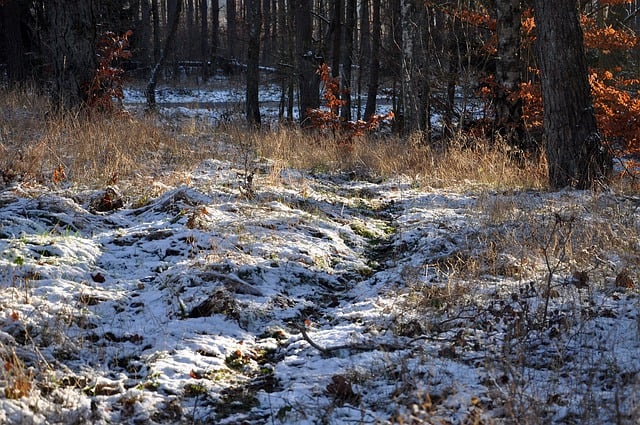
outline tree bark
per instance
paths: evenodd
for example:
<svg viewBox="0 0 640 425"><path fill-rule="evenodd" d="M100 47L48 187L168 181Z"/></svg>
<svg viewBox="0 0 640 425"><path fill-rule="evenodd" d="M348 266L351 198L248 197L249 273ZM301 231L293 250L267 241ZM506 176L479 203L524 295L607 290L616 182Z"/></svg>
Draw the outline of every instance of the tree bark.
<svg viewBox="0 0 640 425"><path fill-rule="evenodd" d="M364 116L365 120L369 120L375 114L376 110L378 92L379 80L380 62L379 58L381 42L381 30L380 7L380 0L373 0L371 47L371 54L369 64L369 79L368 84L367 99Z"/></svg>
<svg viewBox="0 0 640 425"><path fill-rule="evenodd" d="M249 124L258 127L261 121L259 106L259 70L260 48L261 16L261 10L260 0L246 0L246 11L248 19L248 29L249 33L247 55L246 100L246 117Z"/></svg>
<svg viewBox="0 0 640 425"><path fill-rule="evenodd" d="M25 44L22 35L21 23L24 16L24 7L17 1L13 0L4 3L0 2L0 18L3 28L1 36L3 36L6 49L8 79L10 84L22 82L26 80L27 76L27 66L25 58Z"/></svg>
<svg viewBox="0 0 640 425"><path fill-rule="evenodd" d="M210 60L208 48L208 4L207 0L200 0L200 53L202 60L202 76L205 83L209 75L209 60Z"/></svg>
<svg viewBox="0 0 640 425"><path fill-rule="evenodd" d="M497 26L497 40L496 82L497 90L495 100L495 119L494 124L495 132L510 145L529 152L536 151L535 147L528 142L522 114L522 102L519 98L514 100L513 94L518 91L521 80L521 63L519 51L520 42L521 10L520 0L497 0L496 4Z"/></svg>
<svg viewBox="0 0 640 425"><path fill-rule="evenodd" d="M158 74L165 62L167 55L170 50L176 35L179 23L181 11L182 1L180 0L168 0L172 2L170 9L172 10L173 14L169 17L170 21L169 31L166 37L164 47L157 62L153 68L146 89L147 107L152 111L156 109L156 105L155 90L157 83Z"/></svg>
<svg viewBox="0 0 640 425"><path fill-rule="evenodd" d="M218 54L219 40L220 24L220 20L219 16L220 12L219 3L218 1L213 1L211 5L211 31L212 35L211 42L211 56L215 61Z"/></svg>
<svg viewBox="0 0 640 425"><path fill-rule="evenodd" d="M236 10L236 0L226 0L226 10L227 32L227 49L229 58L235 58L237 53L237 48L236 50L237 42Z"/></svg>
<svg viewBox="0 0 640 425"><path fill-rule="evenodd" d="M582 189L590 188L607 178L612 167L610 155L603 144L597 127L591 95L582 34L575 3L567 1L547 0L534 0L537 35L537 49L540 67L544 115L544 132L549 172L549 184L552 189L571 187Z"/></svg>
<svg viewBox="0 0 640 425"><path fill-rule="evenodd" d="M341 117L348 122L352 119L352 105L351 98L352 72L354 37L354 32L356 25L356 0L346 0L346 16L344 28L344 47L342 53L343 56L342 61L343 65L342 80L343 95L344 105L341 112Z"/></svg>
<svg viewBox="0 0 640 425"><path fill-rule="evenodd" d="M150 46L152 46L151 27L151 6L148 0L141 0L141 27L139 37L138 37L140 46L139 48L140 60L145 67L151 65L151 51Z"/></svg>
<svg viewBox="0 0 640 425"><path fill-rule="evenodd" d="M320 104L319 95L319 79L316 71L320 61L317 57L314 51L312 25L312 0L300 0L295 4L296 50L298 79L299 85L299 99L300 121L303 126L309 125L307 111L310 109L318 109Z"/></svg>
<svg viewBox="0 0 640 425"><path fill-rule="evenodd" d="M401 0L402 36L402 64L401 111L402 129L406 134L417 131L427 134L428 128L429 91L426 61L427 52L424 41L426 21L426 7L420 0Z"/></svg>
<svg viewBox="0 0 640 425"><path fill-rule="evenodd" d="M48 44L54 72L54 79L51 93L54 104L64 109L73 109L79 107L87 100L88 88L97 67L97 63L95 51L96 43L96 26L94 20L94 1L86 0L80 2L69 0L46 0L44 4L47 12L49 27L49 37Z"/></svg>

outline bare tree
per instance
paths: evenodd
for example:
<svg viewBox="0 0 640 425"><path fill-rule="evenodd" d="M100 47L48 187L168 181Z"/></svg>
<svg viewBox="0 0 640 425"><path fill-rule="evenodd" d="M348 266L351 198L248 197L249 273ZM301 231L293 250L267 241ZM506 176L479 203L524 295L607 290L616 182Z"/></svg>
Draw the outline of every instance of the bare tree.
<svg viewBox="0 0 640 425"><path fill-rule="evenodd" d="M227 44L228 56L231 58L235 58L237 51L237 37L236 14L236 0L226 0L226 12L227 34Z"/></svg>
<svg viewBox="0 0 640 425"><path fill-rule="evenodd" d="M313 43L312 12L312 0L299 0L295 5L296 49L298 78L299 86L299 98L300 120L303 125L308 125L307 114L307 109L318 108L320 103L319 98L319 79L316 71L320 60L315 53Z"/></svg>
<svg viewBox="0 0 640 425"><path fill-rule="evenodd" d="M204 80L206 80L208 76L209 72L208 61L209 63L208 38L208 0L200 0L200 54L202 62L202 75Z"/></svg>
<svg viewBox="0 0 640 425"><path fill-rule="evenodd" d="M574 187L580 189L590 188L595 184L608 176L612 165L607 149L603 145L596 123L587 72L588 72L583 42L583 35L579 21L575 2L551 0L534 0L537 35L537 47L541 78L544 115L544 134L546 141L546 151L549 170L549 183L552 188Z"/></svg>
<svg viewBox="0 0 640 425"><path fill-rule="evenodd" d="M342 86L344 90L343 99L345 101L341 114L342 118L348 121L352 120L352 113L351 109L352 105L351 98L352 72L353 58L354 32L356 25L356 0L346 0L346 15L344 27L344 46L342 50L342 61L343 65L342 78Z"/></svg>
<svg viewBox="0 0 640 425"><path fill-rule="evenodd" d="M369 63L369 76L367 96L367 101L365 109L364 118L368 119L375 114L377 101L379 81L380 61L379 57L380 53L381 37L380 1L381 0L373 0L371 47L371 53Z"/></svg>
<svg viewBox="0 0 640 425"><path fill-rule="evenodd" d="M2 23L3 29L0 33L0 43L4 40L4 45L6 48L7 71L10 84L23 81L27 78L27 70L25 41L22 36L21 23L26 14L25 7L21 2L13 0L12 1L0 2L0 23Z"/></svg>
<svg viewBox="0 0 640 425"><path fill-rule="evenodd" d="M259 70L260 48L261 22L261 4L260 0L246 0L246 13L248 20L248 30L249 36L248 40L247 59L246 94L246 116L248 123L254 126L259 126L261 121L259 106Z"/></svg>
<svg viewBox="0 0 640 425"><path fill-rule="evenodd" d="M521 64L519 48L520 44L521 10L521 0L496 0L497 29L497 39L496 84L497 90L494 101L495 105L495 131L511 145L529 151L533 151L535 147L529 145L527 138L524 122L522 118L522 102L520 98L512 95L518 90L521 79Z"/></svg>
<svg viewBox="0 0 640 425"><path fill-rule="evenodd" d="M165 62L167 55L173 44L177 31L181 12L182 0L169 0L171 4L169 8L173 12L170 17L170 24L169 31L165 39L164 47L161 52L160 56L152 70L146 89L147 107L151 110L156 110L156 105L155 90L157 83L158 74Z"/></svg>

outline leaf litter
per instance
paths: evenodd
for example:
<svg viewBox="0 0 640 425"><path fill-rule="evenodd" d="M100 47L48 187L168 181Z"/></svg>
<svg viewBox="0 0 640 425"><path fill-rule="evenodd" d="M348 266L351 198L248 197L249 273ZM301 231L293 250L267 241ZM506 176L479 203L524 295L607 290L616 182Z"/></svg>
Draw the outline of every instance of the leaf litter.
<svg viewBox="0 0 640 425"><path fill-rule="evenodd" d="M209 159L192 172L189 185L171 188L142 206L128 202L112 212L91 211L92 193L15 184L0 191L0 356L5 366L1 377L0 423L216 423L220 424L411 423L521 423L534 418L543 423L636 423L640 415L640 325L637 281L638 211L613 195L582 192L481 193L413 188L409 178L369 182L343 176L282 170L276 182L258 174L248 197L238 170L231 163ZM597 241L583 247L567 242L582 227L605 222L610 211L625 215L631 233L623 254L597 251ZM585 275L574 274L576 265L562 258L562 249L586 251ZM628 286L624 288L614 282L623 268Z"/></svg>

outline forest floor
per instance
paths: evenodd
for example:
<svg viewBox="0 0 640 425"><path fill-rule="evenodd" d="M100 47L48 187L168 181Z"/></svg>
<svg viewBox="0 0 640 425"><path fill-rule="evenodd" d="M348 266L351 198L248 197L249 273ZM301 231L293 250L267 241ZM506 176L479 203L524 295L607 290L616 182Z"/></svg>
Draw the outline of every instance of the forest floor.
<svg viewBox="0 0 640 425"><path fill-rule="evenodd" d="M247 162L216 158L203 159L173 182L150 180L144 188L122 194L123 204L103 212L101 207L118 199L109 189L16 180L0 187L0 389L0 423L15 424L380 424L401 423L439 424L520 423L543 424L637 424L640 419L640 235L640 198L608 191L500 190L469 182L464 186L431 188L412 176L382 177L365 172L294 169L260 157Z"/></svg>

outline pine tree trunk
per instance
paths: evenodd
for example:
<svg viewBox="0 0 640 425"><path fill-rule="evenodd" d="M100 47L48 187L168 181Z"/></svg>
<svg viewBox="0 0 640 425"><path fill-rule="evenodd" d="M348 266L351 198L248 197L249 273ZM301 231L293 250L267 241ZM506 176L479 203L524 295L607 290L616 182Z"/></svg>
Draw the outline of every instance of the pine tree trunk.
<svg viewBox="0 0 640 425"><path fill-rule="evenodd" d="M167 56L173 44L178 28L180 18L182 1L180 0L168 0L172 2L171 7L172 14L170 17L170 26L169 31L166 37L164 47L157 62L151 71L151 74L146 89L147 107L152 111L156 109L156 102L155 91L157 83L158 74L164 65Z"/></svg>
<svg viewBox="0 0 640 425"><path fill-rule="evenodd" d="M209 60L210 60L208 48L208 4L207 0L200 0L200 52L202 63L202 76L205 83L209 75Z"/></svg>
<svg viewBox="0 0 640 425"><path fill-rule="evenodd" d="M21 27L21 22L23 15L23 6L14 0L5 2L3 6L0 1L0 21L3 27L2 32L4 36L4 42L6 50L7 66L8 79L10 84L24 81L27 77L27 68L25 58L25 47Z"/></svg>
<svg viewBox="0 0 640 425"><path fill-rule="evenodd" d="M376 110L378 91L379 81L380 61L379 59L381 40L380 0L373 0L373 15L371 43L371 54L369 64L369 76L367 97L367 101L364 116L365 120L370 119L375 114Z"/></svg>
<svg viewBox="0 0 640 425"><path fill-rule="evenodd" d="M68 0L47 0L45 4L49 21L49 44L51 59L53 63L54 77L52 92L52 97L55 105L65 109L71 109L79 107L87 100L88 86L91 82L97 67L95 50L96 44L96 35L94 17L94 1L86 0L80 2Z"/></svg>
<svg viewBox="0 0 640 425"><path fill-rule="evenodd" d="M259 69L260 47L261 17L261 10L260 0L246 0L246 7L247 11L249 36L248 40L247 59L246 102L246 116L248 123L256 127L260 125L259 94Z"/></svg>
<svg viewBox="0 0 640 425"><path fill-rule="evenodd" d="M528 142L522 114L522 101L511 96L519 89L521 66L519 51L520 42L521 10L520 0L498 0L496 4L497 20L497 34L498 42L497 47L496 80L497 92L495 98L495 132L500 136L510 145L529 152L533 152L537 149Z"/></svg>
<svg viewBox="0 0 640 425"><path fill-rule="evenodd" d="M299 98L300 120L303 126L309 125L307 118L307 113L308 109L315 109L319 108L319 79L316 71L319 64L314 50L311 13L312 11L312 0L299 0L295 6L296 48L296 53L299 88Z"/></svg>
<svg viewBox="0 0 640 425"><path fill-rule="evenodd" d="M352 106L351 99L352 72L354 37L354 31L356 24L356 0L346 0L346 16L344 28L344 45L342 53L343 56L342 61L343 65L342 86L344 90L343 99L345 103L341 113L341 117L348 122L352 119L351 106Z"/></svg>
<svg viewBox="0 0 640 425"><path fill-rule="evenodd" d="M549 171L549 183L552 188L574 187L580 189L590 188L607 177L612 167L610 156L603 144L597 127L587 74L588 70L585 55L582 32L575 3L555 0L535 0L535 16L537 28L537 47L541 77L544 114L544 131Z"/></svg>
<svg viewBox="0 0 640 425"><path fill-rule="evenodd" d="M226 9L227 31L227 46L228 56L232 59L236 57L237 51L236 47L237 45L237 38L236 15L236 0L226 0Z"/></svg>

